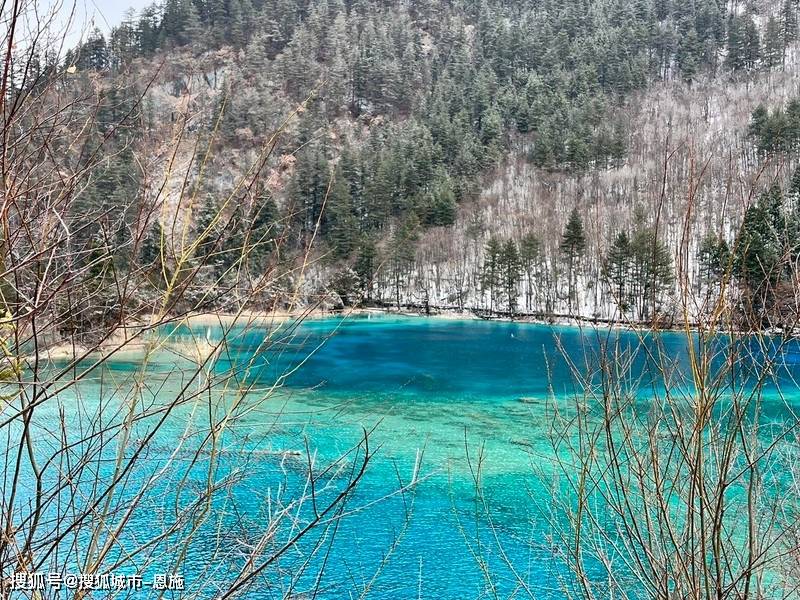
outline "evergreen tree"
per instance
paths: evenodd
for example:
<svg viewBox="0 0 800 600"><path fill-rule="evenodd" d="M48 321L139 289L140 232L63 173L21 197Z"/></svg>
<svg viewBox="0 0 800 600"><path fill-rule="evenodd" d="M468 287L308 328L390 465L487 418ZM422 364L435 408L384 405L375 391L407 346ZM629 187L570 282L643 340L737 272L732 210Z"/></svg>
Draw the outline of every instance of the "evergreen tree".
<svg viewBox="0 0 800 600"><path fill-rule="evenodd" d="M247 31L248 26L246 20L245 10L243 6L242 0L227 0L228 4L228 33L227 37L229 42L236 48L241 48L245 46L248 40Z"/></svg>
<svg viewBox="0 0 800 600"><path fill-rule="evenodd" d="M797 40L798 31L797 12L796 0L784 0L782 7L780 16L781 34L781 39L783 44L782 53L782 64L785 64L786 54L786 50L790 44Z"/></svg>
<svg viewBox="0 0 800 600"><path fill-rule="evenodd" d="M541 243L537 236L532 233L528 233L521 240L519 249L521 266L526 278L526 310L530 311L532 308L533 292L536 284L536 276L540 259L541 249Z"/></svg>
<svg viewBox="0 0 800 600"><path fill-rule="evenodd" d="M144 8L140 16L136 29L137 46L142 56L150 56L155 52L159 45L158 27L159 28L157 8L154 4Z"/></svg>
<svg viewBox="0 0 800 600"><path fill-rule="evenodd" d="M633 253L628 235L625 231L621 231L616 236L609 251L604 264L602 274L605 280L612 290L612 295L621 312L625 313L629 306L629 287L633 257Z"/></svg>
<svg viewBox="0 0 800 600"><path fill-rule="evenodd" d="M110 65L108 49L105 38L99 28L95 27L89 35L80 52L80 57L77 67L84 69L88 69L100 71L105 69Z"/></svg>
<svg viewBox="0 0 800 600"><path fill-rule="evenodd" d="M489 312L493 312L497 303L497 295L502 283L502 264L503 244L499 238L492 236L488 240L484 250L484 259L481 280L481 287L484 292L489 291Z"/></svg>
<svg viewBox="0 0 800 600"><path fill-rule="evenodd" d="M204 33L204 29L193 0L182 0L180 5L182 25L180 39L181 44L200 44Z"/></svg>
<svg viewBox="0 0 800 600"><path fill-rule="evenodd" d="M426 225L433 226L444 226L451 225L455 222L457 206L452 181L443 168L439 168L429 191L424 194L423 199L423 207L424 221Z"/></svg>
<svg viewBox="0 0 800 600"><path fill-rule="evenodd" d="M403 279L414 261L416 250L416 244L419 234L419 221L415 214L411 214L396 227L395 232L390 241L389 248L390 269L394 282L395 300L397 308L401 308L401 294Z"/></svg>
<svg viewBox="0 0 800 600"><path fill-rule="evenodd" d="M760 323L769 304L779 275L779 256L769 214L764 204L756 203L747 209L735 244L733 264L733 272L745 291L745 306L746 318L750 321Z"/></svg>
<svg viewBox="0 0 800 600"><path fill-rule="evenodd" d="M502 273L501 272L503 290L509 313L513 316L517 309L518 288L521 278L521 263L519 251L514 240L510 239L503 244L500 260Z"/></svg>
<svg viewBox="0 0 800 600"><path fill-rule="evenodd" d="M733 71L738 71L746 67L747 63L747 36L744 23L740 17L736 16L732 16L728 23L727 49L726 58L726 66Z"/></svg>
<svg viewBox="0 0 800 600"><path fill-rule="evenodd" d="M360 242L357 259L354 266L354 270L358 276L361 285L361 289L364 290L365 297L368 302L372 299L372 292L375 277L378 267L378 252L374 240L367 237Z"/></svg>
<svg viewBox="0 0 800 600"><path fill-rule="evenodd" d="M792 203L795 213L796 214L800 214L800 165L797 166L789 183L789 187L787 191L787 199Z"/></svg>
<svg viewBox="0 0 800 600"><path fill-rule="evenodd" d="M764 63L767 68L770 69L782 64L783 60L784 45L782 37L781 25L774 17L770 17L767 23L765 32L764 55Z"/></svg>
<svg viewBox="0 0 800 600"><path fill-rule="evenodd" d="M690 27L686 33L680 38L677 55L678 65L683 79L690 82L695 78L700 67L700 63L702 56L702 47L696 31L694 27Z"/></svg>
<svg viewBox="0 0 800 600"><path fill-rule="evenodd" d="M702 240L698 253L698 259L701 284L708 285L718 283L724 275L728 267L730 260L730 251L727 243L723 237L710 233Z"/></svg>
<svg viewBox="0 0 800 600"><path fill-rule="evenodd" d="M758 138L762 136L767 124L769 117L769 113L762 103L752 112L750 123L748 129L748 134L753 137Z"/></svg>
<svg viewBox="0 0 800 600"><path fill-rule="evenodd" d="M321 217L326 200L331 176L328 162L321 149L316 146L310 146L300 152L295 173L289 191L294 218L302 233L314 232Z"/></svg>
<svg viewBox="0 0 800 600"><path fill-rule="evenodd" d="M228 10L226 4L229 3L225 0L217 0L211 3L210 24L211 35L216 46L219 47L229 42L230 35L230 22Z"/></svg>
<svg viewBox="0 0 800 600"><path fill-rule="evenodd" d="M338 165L334 172L334 181L327 202L325 213L325 227L324 232L332 246L333 257L339 259L349 257L357 247L359 239L358 223L352 203L349 184Z"/></svg>
<svg viewBox="0 0 800 600"><path fill-rule="evenodd" d="M140 263L143 267L151 283L158 289L164 289L169 273L167 268L165 236L161 224L157 220L148 230L143 240L140 252Z"/></svg>
<svg viewBox="0 0 800 600"><path fill-rule="evenodd" d="M220 265L218 251L220 237L221 220L220 209L213 197L209 195L204 200L194 215L193 238L196 243L194 255L197 261L205 267L210 269L216 274Z"/></svg>
<svg viewBox="0 0 800 600"><path fill-rule="evenodd" d="M640 227L635 233L631 242L631 247L633 260L632 267L632 277L634 289L634 299L638 308L639 317L643 320L656 317L663 300L663 295L673 283L672 257L667 247L657 238L655 230L651 227Z"/></svg>
<svg viewBox="0 0 800 600"><path fill-rule="evenodd" d="M745 23L744 36L744 67L752 71L756 69L761 58L761 43L758 29L752 18L747 18Z"/></svg>
<svg viewBox="0 0 800 600"><path fill-rule="evenodd" d="M585 251L586 245L586 240L582 221L576 207L571 212L563 234L560 249L567 263L568 289L568 306L571 311L575 295L574 293L579 263Z"/></svg>
<svg viewBox="0 0 800 600"><path fill-rule="evenodd" d="M269 191L265 190L257 196L252 209L252 219L251 242L254 265L262 273L266 267L266 260L273 252L276 240L281 232L280 217L279 210L272 195Z"/></svg>

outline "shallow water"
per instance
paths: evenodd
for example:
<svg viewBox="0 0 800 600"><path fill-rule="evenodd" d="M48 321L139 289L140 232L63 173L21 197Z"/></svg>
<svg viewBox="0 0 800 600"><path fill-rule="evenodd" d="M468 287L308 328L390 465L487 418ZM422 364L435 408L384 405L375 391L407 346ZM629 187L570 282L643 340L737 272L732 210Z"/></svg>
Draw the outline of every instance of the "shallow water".
<svg viewBox="0 0 800 600"><path fill-rule="evenodd" d="M308 449L318 470L359 443L368 429L370 449L375 452L364 477L346 507L347 513L303 574L291 582L304 558L291 552L279 562L285 573L272 572L244 594L245 599L275 598L317 590L316 598L450 598L509 597L564 598L560 582L569 580L558 543L550 540L549 518L557 520L551 496L552 451L549 438L553 408L572 411L571 397L583 391L572 370L590 374L604 354L600 349L609 342L631 357L638 392L645 402L666 386L647 350L660 347L677 374L688 374L688 345L684 334L666 333L642 342L634 333L525 324L379 317L313 320L270 336L264 329L234 330L213 369L218 376L238 370L237 385L253 385L249 398L267 397L256 409L241 416L241 422L219 439L219 477L236 471L242 475L225 500L213 504L210 522L200 528L190 545L187 565L180 567L189 588L211 580L223 582L240 566L248 532L260 531L281 492L288 500L302 487ZM142 365L129 358L92 374L80 387L81 402L90 405L107 396L114 385L122 398ZM177 412L148 446L153 471L176 451L186 430L201 431L202 407L190 416L188 405ZM181 359L163 351L145 368L146 397L154 403L174 397L182 386ZM131 532L146 535L154 517L169 518L164 498L178 488L177 497L189 502L192 492L166 476L153 496L152 511L133 519ZM194 335L216 341L224 334L219 328L190 332L179 328L170 339L187 342ZM789 418L782 400L767 401L765 413L774 420ZM274 392L264 392L280 375L302 364ZM203 486L204 464L185 468ZM779 374L783 382L791 388L792 364ZM133 431L143 439L152 423L145 421ZM486 505L476 502L476 471ZM177 454L178 461L190 461L192 443L186 443L185 455ZM392 494L414 479L418 483L403 494ZM311 536L301 546L306 552L320 538ZM677 377L667 385L686 385ZM793 350L783 354L792 363ZM234 401L230 392L221 403ZM324 575L316 578L324 560Z"/></svg>

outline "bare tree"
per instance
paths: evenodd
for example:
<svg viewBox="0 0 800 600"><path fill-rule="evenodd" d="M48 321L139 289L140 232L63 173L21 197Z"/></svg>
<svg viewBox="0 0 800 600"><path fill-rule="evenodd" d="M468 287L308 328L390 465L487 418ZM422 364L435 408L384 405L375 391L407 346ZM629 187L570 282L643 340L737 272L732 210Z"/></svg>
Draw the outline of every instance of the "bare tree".
<svg viewBox="0 0 800 600"><path fill-rule="evenodd" d="M280 352L313 305L292 318L254 317L251 310L299 307L314 236L297 261L288 260L278 222L259 223L257 198L281 133L296 111L269 137L246 170L201 222L198 216L207 168L226 103L205 131L189 108L173 116L174 127L156 165L141 148L151 141L133 135L150 89L163 84L158 67L147 79L118 90L72 63L51 57L55 17L41 15L35 1L3 3L3 72L0 84L0 187L0 346L2 353L0 421L3 448L0 517L0 568L6 593L11 586L35 598L61 594L53 587L31 591L32 578L44 573L64 584L78 572L84 576L66 591L75 598L88 597L94 588L119 597L135 594L136 577L188 574L184 583L168 592L184 597L245 597L252 586L276 588L286 597L319 587L331 540L372 455L367 431L357 445L334 460L322 461L308 444L296 451L272 452L241 423L273 399L299 360L274 377L257 358ZM244 357L232 355L231 344L250 330L257 330L262 341ZM248 471L267 461L275 477L269 486L253 487ZM228 312L229 316L197 325L196 315L211 310ZM241 486L247 486L249 514L239 508ZM115 365L117 357L128 357L123 369ZM152 586L153 598L169 593ZM269 421L258 429L269 436Z"/></svg>
<svg viewBox="0 0 800 600"><path fill-rule="evenodd" d="M580 391L570 406L552 404L551 441L556 463L550 479L558 508L552 515L553 542L563 549L563 559L571 575L561 582L569 597L594 598L616 597L687 598L788 598L797 595L798 503L793 475L797 468L795 449L798 421L786 385L796 387L783 360L792 336L777 336L742 330L735 307L742 292L732 285L732 258L721 284L722 293L707 299L699 319L694 318L698 301L684 255L677 270L681 295L683 352L650 330L635 330L639 343L627 347L613 330L594 331L598 350L581 363L570 363ZM688 207L695 203L695 184L689 186ZM788 331L796 331L797 320L783 323ZM688 238L679 245L686 253Z"/></svg>

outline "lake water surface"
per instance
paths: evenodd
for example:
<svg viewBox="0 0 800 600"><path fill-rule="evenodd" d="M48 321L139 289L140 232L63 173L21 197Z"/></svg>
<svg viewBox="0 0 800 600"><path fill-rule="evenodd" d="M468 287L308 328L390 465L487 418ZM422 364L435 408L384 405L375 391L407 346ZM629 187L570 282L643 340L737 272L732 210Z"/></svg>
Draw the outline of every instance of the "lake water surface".
<svg viewBox="0 0 800 600"><path fill-rule="evenodd" d="M234 435L228 432L221 442L220 473L242 473L224 502L215 504L215 526L202 527L192 542L184 574L189 586L199 579L225 581L239 566L248 530L260 531L281 494L288 499L303 485L307 450L320 468L360 443L367 429L373 458L334 533L305 542L307 551L316 542L324 547L295 581L292 577L305 562L302 553L290 553L279 562L284 574L271 576L244 594L245 598L278 598L317 589L316 598L452 598L509 597L564 598L562 583L567 578L559 542L551 538L553 520L559 520L550 492L558 485L552 470L551 422L554 406L568 414L581 389L571 369L591 373L608 341L634 356L632 369L644 402L665 385L637 336L630 332L506 323L385 317L311 320L264 343L266 330L255 328L235 332L213 368L220 375L250 363L235 384L252 386L251 394L262 396L281 374L293 371L259 408L243 415ZM172 397L181 386L180 360L166 353L158 356L145 370L153 399ZM169 456L192 417L180 412L153 442L149 459L155 464ZM645 348L658 344L678 372L686 371L688 346L685 334L667 333L645 342ZM126 375L141 368L135 360L118 360L83 384L83 392L112 380L124 391ZM765 405L768 418L789 418L778 399ZM197 334L213 341L223 334L219 328L202 329ZM792 352L784 353L787 382L793 370ZM150 519L140 517L132 526L146 531ZM180 329L172 338L189 339L188 330ZM220 526L238 534L220 538ZM219 554L219 539L228 546L228 553ZM167 507L153 505L158 515ZM322 579L316 577L324 561ZM399 494L415 479L416 485Z"/></svg>

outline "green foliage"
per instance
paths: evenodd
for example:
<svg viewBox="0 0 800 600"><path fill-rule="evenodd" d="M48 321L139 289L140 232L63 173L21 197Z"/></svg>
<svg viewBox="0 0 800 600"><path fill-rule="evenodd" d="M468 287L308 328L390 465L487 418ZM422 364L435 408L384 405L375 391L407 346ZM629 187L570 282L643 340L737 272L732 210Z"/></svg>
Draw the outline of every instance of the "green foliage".
<svg viewBox="0 0 800 600"><path fill-rule="evenodd" d="M484 251L484 259L481 277L481 285L484 292L489 292L489 308L490 312L494 310L499 302L499 294L502 284L502 269L503 243L498 237L492 236L487 242Z"/></svg>
<svg viewBox="0 0 800 600"><path fill-rule="evenodd" d="M369 296L377 267L383 258L397 288L409 273L420 230L454 224L461 204L476 196L482 180L512 148L526 147L529 160L542 169L579 171L608 168L624 161L627 143L626 103L630 94L655 79L679 76L689 82L720 67L721 56L732 73L784 65L787 45L797 38L796 4L787 0L763 17L766 27L762 37L751 14L715 0L559 3L488 0L477 3L403 3L273 0L167 0L126 17L107 39L96 29L71 56L81 71L99 71L122 82L135 59L183 49L187 55L230 56L235 68L226 73L226 108L219 133L221 144L242 149L276 127L281 106L307 100L298 126L287 129L277 151L294 157L280 211L272 196L238 199L214 221L218 206L203 207L195 214L197 232L214 223L196 255L218 274L235 267L246 245L253 268L266 269L278 234L296 251L314 238L333 262L352 266ZM131 205L142 185L130 147L140 139L138 109L129 103L137 94L101 92L98 125L85 149L87 156L100 147L109 158L85 189L83 211ZM616 237L605 260L604 276L622 305L635 304L640 312L656 310L656 300L671 282L671 257L652 231L642 227ZM545 268L538 239L526 235L518 246L509 240L487 248L482 279L493 310L504 302L513 313L522 277L526 280L526 308L533 307L533 291L559 270ZM772 111L755 110L749 131L761 152L792 152L800 142L800 101ZM579 214L573 210L558 249L567 274L571 309L587 243ZM120 248L129 245L128 216L121 211L112 217ZM186 93L185 74L176 69L174 94ZM134 112L124 128L109 127L130 111ZM235 51L214 53L225 45Z"/></svg>
<svg viewBox="0 0 800 600"><path fill-rule="evenodd" d="M422 196L419 209L424 215L424 224L431 226L444 226L451 225L455 222L457 206L452 181L445 171L440 167L431 185L431 189Z"/></svg>
<svg viewBox="0 0 800 600"><path fill-rule="evenodd" d="M670 288L674 280L672 266L672 256L668 249L657 237L654 229L643 224L640 220L631 238L626 231L619 232L614 239L605 258L602 271L602 277L608 287L615 302L623 314L635 307L637 319L646 319L657 314L662 304L664 295Z"/></svg>
<svg viewBox="0 0 800 600"><path fill-rule="evenodd" d="M672 262L672 254L663 242L659 239L653 227L640 225L631 240L632 265L631 274L632 285L631 296L638 309L640 319L646 319L657 316L663 301L663 296L670 288L674 281Z"/></svg>
<svg viewBox="0 0 800 600"><path fill-rule="evenodd" d="M797 40L798 32L797 9L797 4L796 0L784 0L781 10L780 16L781 36L783 44L783 60L785 60L786 49L788 45Z"/></svg>
<svg viewBox="0 0 800 600"><path fill-rule="evenodd" d="M782 64L784 47L780 22L775 17L770 17L766 26L764 40L764 62L766 67L771 69Z"/></svg>
<svg viewBox="0 0 800 600"><path fill-rule="evenodd" d="M165 244L165 236L160 222L156 221L148 230L143 240L140 251L140 263L145 270L148 278L151 284L158 289L164 289L166 285L165 276L169 276L169 269Z"/></svg>
<svg viewBox="0 0 800 600"><path fill-rule="evenodd" d="M320 222L328 195L328 191L332 175L328 161L321 147L314 145L303 148L298 154L297 168L289 189L290 207L292 219L301 234L307 234L315 231Z"/></svg>
<svg viewBox="0 0 800 600"><path fill-rule="evenodd" d="M732 272L742 291L742 307L745 324L756 327L781 324L782 315L795 310L795 282L797 275L796 267L800 256L800 170L797 169L785 189L776 183L760 195L757 202L746 210L731 253Z"/></svg>
<svg viewBox="0 0 800 600"><path fill-rule="evenodd" d="M393 279L395 291L395 300L397 307L401 305L400 297L403 279L413 264L416 251L416 242L418 241L420 225L419 219L413 214L398 224L389 242L388 252L389 266Z"/></svg>
<svg viewBox="0 0 800 600"><path fill-rule="evenodd" d="M509 313L512 315L516 312L517 308L518 287L521 280L521 258L516 243L511 238L503 244L500 260L501 275L505 301L506 301Z"/></svg>
<svg viewBox="0 0 800 600"><path fill-rule="evenodd" d="M560 248L561 253L565 259L567 264L568 288L568 298L571 308L575 293L575 282L581 259L584 254L586 246L586 241L583 224L577 209L573 208L571 212L562 237Z"/></svg>
<svg viewBox="0 0 800 600"><path fill-rule="evenodd" d="M698 253L698 258L701 283L707 285L720 282L728 270L730 265L731 257L729 245L723 237L710 233L701 241Z"/></svg>
<svg viewBox="0 0 800 600"><path fill-rule="evenodd" d="M752 114L748 132L754 140L759 151L765 154L796 151L800 143L800 99L794 99L787 104L786 108L778 107L771 112L762 106L757 107Z"/></svg>
<svg viewBox="0 0 800 600"><path fill-rule="evenodd" d="M586 245L583 223L578 211L574 208L571 212L562 237L561 248L562 254L566 257L569 262L574 263L583 255Z"/></svg>
<svg viewBox="0 0 800 600"><path fill-rule="evenodd" d="M629 305L630 279L634 256L629 237L627 233L623 231L617 234L604 261L602 274L604 279L611 289L614 301L623 313L627 312Z"/></svg>
<svg viewBox="0 0 800 600"><path fill-rule="evenodd" d="M342 173L341 167L337 166L334 172L334 179L327 202L327 207L324 214L325 220L324 232L327 236L334 257L338 259L349 257L357 247L359 240L359 229L350 192L350 185Z"/></svg>
<svg viewBox="0 0 800 600"><path fill-rule="evenodd" d="M365 293L365 299L370 301L375 277L379 266L377 249L374 241L370 238L365 238L360 242L357 253L357 258L353 269L358 276L361 288Z"/></svg>
<svg viewBox="0 0 800 600"><path fill-rule="evenodd" d="M761 195L757 203L750 206L746 211L736 241L733 262L733 272L750 295L749 302L749 309L758 312L767 307L777 283L784 273L781 260L785 246L788 242L786 223L783 212L783 196L780 188L774 186L767 192Z"/></svg>
<svg viewBox="0 0 800 600"><path fill-rule="evenodd" d="M519 248L520 265L526 280L526 309L531 310L533 306L534 287L539 283L538 280L542 264L542 247L541 242L537 236L531 232L522 237Z"/></svg>
<svg viewBox="0 0 800 600"><path fill-rule="evenodd" d="M266 266L266 262L275 249L276 240L282 232L281 221L281 216L272 194L265 190L257 196L252 208L252 226L250 243L256 268L263 270Z"/></svg>
<svg viewBox="0 0 800 600"><path fill-rule="evenodd" d="M429 148L445 165L457 202L472 191L471 180L497 162L507 148L511 133L534 134L530 158L539 166L552 169L585 169L622 158L624 138L601 117L619 98L665 74L672 64L690 81L703 69L714 68L722 46L727 43L731 69L753 68L760 61L760 37L750 16L731 15L726 39L724 7L714 0L642 3L635 6L589 0L585 6L545 6L490 0L474 7L457 3L407 4L278 0L222 0L210 3L193 0L166 0L163 5L144 8L136 19L132 14L112 32L110 48L98 30L86 43L87 68L123 67L137 56L149 56L160 49L187 47L198 53L227 45L246 50L243 78L276 81L295 101L303 100L324 81L324 118L385 115L399 122L409 116L430 133ZM784 41L796 35L794 11L783 8L778 24ZM234 111L254 113L271 102L244 101ZM433 194L420 201L437 200L446 213L453 203ZM422 211L417 214L423 222L430 219ZM769 62L775 58L771 47L767 52Z"/></svg>

